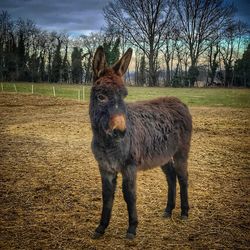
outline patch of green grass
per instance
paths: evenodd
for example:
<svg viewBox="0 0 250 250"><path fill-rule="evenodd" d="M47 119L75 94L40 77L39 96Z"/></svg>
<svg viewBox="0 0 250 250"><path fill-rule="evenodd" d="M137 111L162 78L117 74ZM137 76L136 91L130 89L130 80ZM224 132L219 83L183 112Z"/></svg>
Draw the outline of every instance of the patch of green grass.
<svg viewBox="0 0 250 250"><path fill-rule="evenodd" d="M17 93L23 93L32 94L32 84L33 86L33 94L40 95L50 96L54 96L53 86L55 90L55 96L64 98L78 100L78 99L83 100L83 86L81 85L58 84L40 83L2 83L3 85L3 90L7 92L15 92L17 89ZM84 86L84 96L86 101L90 100L89 99L90 93L90 87L88 86ZM0 90L1 91L2 89L2 85Z"/></svg>
<svg viewBox="0 0 250 250"><path fill-rule="evenodd" d="M161 96L174 96L179 98L185 103L190 106L198 106L221 107L250 107L250 89L235 89L213 88L147 88L133 87L129 87L129 93L128 100L132 101L150 99L155 98Z"/></svg>
<svg viewBox="0 0 250 250"><path fill-rule="evenodd" d="M250 89L235 89L213 88L163 88L135 87L128 87L128 91L129 95L125 100L130 101L146 100L156 98L162 96L176 96L189 106L198 106L221 107L250 107ZM83 85L75 85L39 83L34 83L33 88L34 94L37 94L49 96L53 96L53 85L55 89L55 93L57 97L61 97L69 99L78 99L83 100ZM15 83L17 93L32 93L32 83ZM3 87L4 91L11 92L15 92L14 83L3 83ZM84 100L87 101L89 100L90 92L90 86L84 86Z"/></svg>

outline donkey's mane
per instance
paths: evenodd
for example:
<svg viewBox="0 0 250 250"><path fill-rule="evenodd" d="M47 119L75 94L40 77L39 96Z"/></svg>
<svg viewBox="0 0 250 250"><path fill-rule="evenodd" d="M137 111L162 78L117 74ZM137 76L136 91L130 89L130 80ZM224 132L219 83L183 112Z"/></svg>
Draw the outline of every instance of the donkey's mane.
<svg viewBox="0 0 250 250"><path fill-rule="evenodd" d="M98 75L100 77L93 83L96 85L114 85L118 87L120 86L124 86L124 84L123 80L120 75L115 74L114 70L111 68L106 68L102 70L101 70Z"/></svg>

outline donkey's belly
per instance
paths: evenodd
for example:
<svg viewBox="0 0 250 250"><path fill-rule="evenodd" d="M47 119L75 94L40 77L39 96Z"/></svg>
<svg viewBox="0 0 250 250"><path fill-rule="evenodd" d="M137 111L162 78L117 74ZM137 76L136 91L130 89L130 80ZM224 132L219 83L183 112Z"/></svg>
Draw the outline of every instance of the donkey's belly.
<svg viewBox="0 0 250 250"><path fill-rule="evenodd" d="M148 137L143 140L142 141L138 146L137 154L135 155L136 159L137 166L139 170L143 170L153 168L155 167L164 165L170 161L178 150L179 140L178 134L174 131L162 137L159 136L157 139Z"/></svg>
<svg viewBox="0 0 250 250"><path fill-rule="evenodd" d="M172 158L172 156L170 155L166 155L164 156L160 156L152 158L146 158L139 163L137 167L139 171L140 170L145 170L160 166L164 165L169 162Z"/></svg>

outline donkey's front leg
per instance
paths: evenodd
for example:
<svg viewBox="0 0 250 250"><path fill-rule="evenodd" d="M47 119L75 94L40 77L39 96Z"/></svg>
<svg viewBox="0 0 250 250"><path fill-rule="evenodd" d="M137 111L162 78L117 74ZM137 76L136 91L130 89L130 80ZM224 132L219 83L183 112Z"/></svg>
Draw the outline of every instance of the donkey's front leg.
<svg viewBox="0 0 250 250"><path fill-rule="evenodd" d="M134 238L136 234L136 230L138 223L136 205L136 170L134 166L128 166L123 172L122 170L123 181L122 186L124 198L127 204L128 213L129 217L129 226L127 232L126 238L130 239Z"/></svg>
<svg viewBox="0 0 250 250"><path fill-rule="evenodd" d="M93 236L94 240L100 237L105 233L105 229L108 227L111 216L112 209L113 205L115 189L116 189L117 177L117 173L111 173L106 171L100 170L102 181L102 196L103 202L102 213L100 223L98 227L97 227Z"/></svg>

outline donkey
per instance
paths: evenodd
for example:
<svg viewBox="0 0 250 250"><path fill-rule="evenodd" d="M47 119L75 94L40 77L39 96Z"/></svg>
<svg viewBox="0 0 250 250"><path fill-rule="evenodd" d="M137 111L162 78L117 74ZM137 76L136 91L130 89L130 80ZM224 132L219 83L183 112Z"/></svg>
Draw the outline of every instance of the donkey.
<svg viewBox="0 0 250 250"><path fill-rule="evenodd" d="M92 145L92 151L98 163L102 182L102 196L103 204L100 222L93 235L93 238L99 238L104 234L110 220L117 180L117 174L122 173L122 188L125 201L126 200L129 219L129 224L126 237L132 240L135 236L138 223L136 205L136 179L137 171L149 169L160 165L166 177L168 185L168 192L167 205L164 214L165 217L171 217L172 211L175 207L176 193L176 179L178 178L180 188L181 210L181 219L187 219L189 210L188 199L188 179L187 162L190 144L192 129L192 120L188 107L175 97L164 97L148 101L131 103L125 103L124 100L128 93L123 80L123 76L127 69L131 59L133 49L129 48L122 58L111 67L107 67L104 51L102 47L98 47L94 56L93 63L93 78L94 82L91 91L89 112L93 134Z"/></svg>

